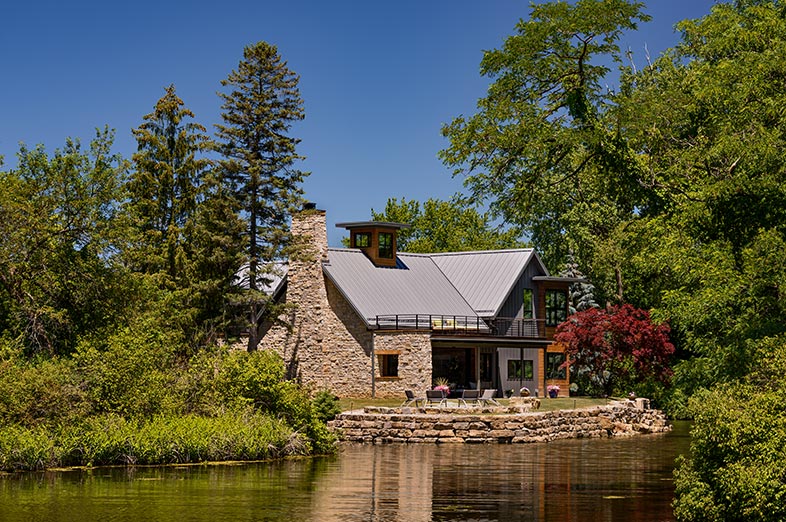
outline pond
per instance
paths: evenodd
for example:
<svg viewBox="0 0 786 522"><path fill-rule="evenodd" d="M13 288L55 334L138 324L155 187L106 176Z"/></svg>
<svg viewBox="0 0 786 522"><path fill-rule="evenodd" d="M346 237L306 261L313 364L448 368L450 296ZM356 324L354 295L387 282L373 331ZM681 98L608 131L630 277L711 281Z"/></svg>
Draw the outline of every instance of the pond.
<svg viewBox="0 0 786 522"><path fill-rule="evenodd" d="M676 423L673 433L618 439L565 440L548 443L520 445L423 444L372 446L344 446L337 457L289 460L274 463L180 467L114 468L19 474L0 477L0 520L17 521L235 521L538 521L672 521L671 503L674 489L672 476L674 458L688 448L688 424Z"/></svg>

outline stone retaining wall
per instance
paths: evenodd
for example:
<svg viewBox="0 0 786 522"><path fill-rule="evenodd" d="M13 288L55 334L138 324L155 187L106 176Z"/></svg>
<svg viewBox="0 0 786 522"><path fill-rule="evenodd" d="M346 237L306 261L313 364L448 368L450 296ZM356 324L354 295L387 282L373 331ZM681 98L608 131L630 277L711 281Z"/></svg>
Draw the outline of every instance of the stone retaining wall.
<svg viewBox="0 0 786 522"><path fill-rule="evenodd" d="M361 412L348 412L340 414L329 426L342 441L380 444L385 443L520 443L543 442L559 439L616 437L648 433L662 433L671 429L664 414L658 410L636 408L633 403L620 402L591 408L545 412L532 412L510 413L507 408L497 410L486 408L478 412L467 413L467 408L458 408L448 411L444 408L398 408L394 409L370 408Z"/></svg>

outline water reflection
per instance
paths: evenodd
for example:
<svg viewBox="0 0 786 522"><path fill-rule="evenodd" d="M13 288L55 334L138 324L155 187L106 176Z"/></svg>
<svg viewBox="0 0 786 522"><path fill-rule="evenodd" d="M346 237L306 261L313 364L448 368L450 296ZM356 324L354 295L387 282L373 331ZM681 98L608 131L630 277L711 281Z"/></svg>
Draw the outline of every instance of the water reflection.
<svg viewBox="0 0 786 522"><path fill-rule="evenodd" d="M617 440L564 441L529 445L435 445L354 446L345 448L337 458L307 459L255 465L166 468L109 469L19 475L0 479L0 520L59 521L108 520L215 521L454 521L672 521L670 504L673 493L671 474L674 456L687 449L687 427L679 424L674 433Z"/></svg>

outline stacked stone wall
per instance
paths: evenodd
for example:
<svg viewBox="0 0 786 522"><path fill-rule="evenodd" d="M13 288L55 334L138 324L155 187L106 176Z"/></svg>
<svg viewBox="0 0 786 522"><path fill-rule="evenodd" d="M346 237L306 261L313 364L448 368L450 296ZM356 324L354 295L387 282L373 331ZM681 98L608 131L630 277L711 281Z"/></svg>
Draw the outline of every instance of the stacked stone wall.
<svg viewBox="0 0 786 522"><path fill-rule="evenodd" d="M375 333L370 331L351 305L323 272L323 264L329 261L325 216L324 211L310 210L293 217L292 234L306 243L307 255L302 259L291 262L288 271L286 302L293 305L290 315L282 318L291 328L272 326L264 334L260 347L275 350L282 356L287 366L289 376L314 389L326 389L339 396L370 397L375 388L377 397L402 397L405 389L425 389L431 386L431 350L429 332L397 332ZM399 377L381 377L378 362L371 359L373 349L399 354Z"/></svg>
<svg viewBox="0 0 786 522"><path fill-rule="evenodd" d="M437 408L423 409L394 409L384 413L378 410L342 413L328 425L342 441L379 444L384 443L522 443L545 442L560 439L591 438L605 438L667 432L672 429L662 411L640 409L629 403L615 403L609 405L583 409L511 414L497 413L464 414L452 412L448 413Z"/></svg>

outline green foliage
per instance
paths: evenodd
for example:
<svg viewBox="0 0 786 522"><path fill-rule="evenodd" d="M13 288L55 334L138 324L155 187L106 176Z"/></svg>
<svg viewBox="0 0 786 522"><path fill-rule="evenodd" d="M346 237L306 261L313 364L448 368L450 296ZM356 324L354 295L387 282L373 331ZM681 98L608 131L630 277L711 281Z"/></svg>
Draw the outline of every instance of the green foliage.
<svg viewBox="0 0 786 522"><path fill-rule="evenodd" d="M313 407L316 418L325 423L336 418L335 417L342 411L339 404L339 398L327 390L321 390L313 397Z"/></svg>
<svg viewBox="0 0 786 522"><path fill-rule="evenodd" d="M109 130L98 131L88 151L84 153L78 140L67 140L64 148L56 150L50 159L42 145L30 150L22 144L18 156L18 168L0 174L0 310L0 327L4 327L12 338L21 338L28 353L68 354L80 335L119 317L123 308L123 272L112 269L110 257L115 231L112 227L124 169L124 163L110 152L113 136Z"/></svg>
<svg viewBox="0 0 786 522"><path fill-rule="evenodd" d="M419 253L450 252L512 248L518 248L524 246L517 231L494 226L488 213L481 213L457 196L450 201L444 201L430 198L422 206L418 201L392 198L388 200L384 212L379 213L372 210L372 220L410 224L412 228L400 230L397 239L399 251Z"/></svg>
<svg viewBox="0 0 786 522"><path fill-rule="evenodd" d="M77 425L62 426L49 429L12 426L0 428L0 470L35 470L49 467L76 466L168 464L236 460L261 460L286 456L306 454L308 446L301 436L295 433L281 421L272 416L253 412L228 412L216 417L180 416L158 416L146 421L133 422L119 416L109 415L91 418Z"/></svg>
<svg viewBox="0 0 786 522"><path fill-rule="evenodd" d="M296 255L299 246L290 234L288 218L303 206L301 183L307 174L295 168L296 161L304 159L295 152L299 140L288 136L292 123L304 119L303 103L298 88L299 77L290 70L280 56L276 47L264 41L245 47L243 59L221 84L229 90L219 94L223 101L222 124L216 125L219 152L224 156L220 163L221 177L246 224L244 292L235 301L244 311L249 332L248 350L253 352L258 347L260 331L264 318L278 316L276 308L264 291L281 261Z"/></svg>
<svg viewBox="0 0 786 522"><path fill-rule="evenodd" d="M620 295L616 277L601 277L602 269L617 270L621 261L615 256L601 263L600 254L614 252L617 228L646 208L641 204L642 186L636 181L637 161L623 134L618 120L609 112L615 101L603 83L609 68L599 64L621 60L622 54L616 43L623 31L636 28L637 22L650 19L641 12L643 3L624 0L581 0L574 3L550 2L533 5L530 19L516 24L516 33L505 40L502 48L485 52L480 68L481 74L494 80L486 97L479 100L477 113L468 118L461 116L442 129L451 145L440 153L441 159L459 175L468 174L465 183L474 201L488 201L492 212L524 230L552 268L558 266L571 248L592 280L611 283L603 288L607 295Z"/></svg>
<svg viewBox="0 0 786 522"><path fill-rule="evenodd" d="M719 385L713 389L699 392L690 399L690 409L695 419L691 437L691 450L689 458L683 459L675 473L676 487L675 515L679 521L717 520L778 521L786 518L786 438L786 416L783 405L786 394L786 380L783 373L786 363L785 337L766 340L769 356L760 363L762 369L739 383Z"/></svg>
<svg viewBox="0 0 786 522"><path fill-rule="evenodd" d="M179 340L172 332L167 332L154 318L145 318L137 323L109 334L104 338L98 337L80 342L74 360L85 381L90 398L96 413L110 412L133 416L149 416L168 410L173 399L170 394L175 351Z"/></svg>

